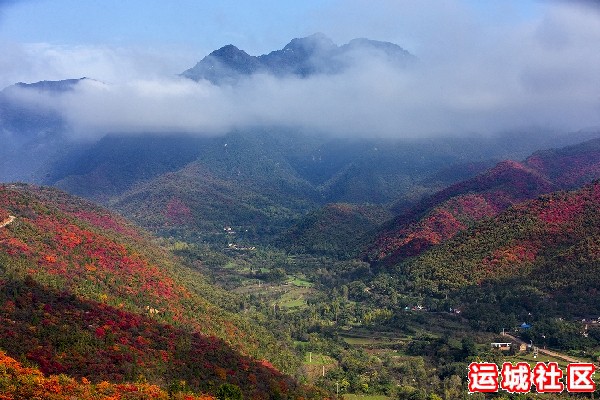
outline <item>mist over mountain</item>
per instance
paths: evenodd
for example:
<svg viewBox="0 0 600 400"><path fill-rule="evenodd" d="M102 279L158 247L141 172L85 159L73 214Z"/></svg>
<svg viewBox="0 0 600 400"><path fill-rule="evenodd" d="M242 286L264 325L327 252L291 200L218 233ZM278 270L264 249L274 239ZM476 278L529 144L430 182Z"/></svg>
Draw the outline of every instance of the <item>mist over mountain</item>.
<svg viewBox="0 0 600 400"><path fill-rule="evenodd" d="M311 208L334 202L386 204L401 203L403 208L448 185L474 175L497 160L522 158L536 150L566 145L597 136L596 129L566 133L558 129L528 128L503 134L483 135L448 125L447 134L419 133L401 121L415 111L419 117L405 119L412 127L445 122L435 117L437 100L430 103L412 83L423 82L429 67L396 44L359 38L339 46L321 33L306 37L294 39L281 49L254 57L232 45L217 49L179 77L114 84L87 78L14 84L0 93L0 133L7 144L0 151L0 178L6 181L18 180L54 185L73 193L105 203L116 205L145 226L165 226L169 221L137 214L141 206L162 213L174 198L185 203L197 220L208 214L201 225L215 230L224 223L270 221L277 231L285 228ZM227 192L232 205L229 213L212 215L212 206L221 191ZM191 189L208 197L194 201L185 190ZM178 180L182 187L164 182ZM273 207L286 211L272 213Z"/></svg>
<svg viewBox="0 0 600 400"><path fill-rule="evenodd" d="M0 176L3 181L19 181L40 182L47 169L53 160L61 159L79 147L78 143L70 139L68 133L70 129L61 112L57 110L40 103L40 96L47 98L54 97L72 91L84 79L72 79L61 81L45 81L29 84L19 82L0 91L0 140L2 144L0 148Z"/></svg>
<svg viewBox="0 0 600 400"><path fill-rule="evenodd" d="M544 18L531 20L527 24L496 30L484 25L458 27L460 20L450 21L455 28L426 46L412 47L410 53L403 49L407 44L356 38L340 46L321 33L294 39L280 49L256 56L241 50L235 42L198 58L196 65L165 73L158 58L133 52L127 56L120 52L91 49L100 61L99 69L77 72L77 76L89 76L97 80L82 80L72 89L51 96L46 92L19 90L30 94L19 97L32 107L49 110L61 116L72 137L95 140L109 133L143 134L148 133L185 133L200 136L221 136L233 130L244 130L267 126L292 128L334 136L411 138L526 131L533 127L546 130L573 131L600 125L598 110L599 85L596 40L600 36L594 14L587 12L585 7L550 7ZM49 51L68 66L79 53L64 54L51 47Z"/></svg>
<svg viewBox="0 0 600 400"><path fill-rule="evenodd" d="M14 90L14 88L19 88L31 90L31 89L43 92L47 92L52 93L52 92L59 93L74 90L77 84L84 80L89 79L84 77L85 78L73 79L69 79L57 81L43 81L32 83L27 83L19 82L14 85L5 89L7 91Z"/></svg>

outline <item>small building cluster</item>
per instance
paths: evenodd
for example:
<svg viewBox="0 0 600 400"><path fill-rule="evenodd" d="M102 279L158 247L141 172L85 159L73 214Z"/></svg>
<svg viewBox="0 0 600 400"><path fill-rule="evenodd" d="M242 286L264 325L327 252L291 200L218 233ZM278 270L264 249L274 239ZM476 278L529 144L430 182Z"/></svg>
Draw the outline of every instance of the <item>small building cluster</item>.
<svg viewBox="0 0 600 400"><path fill-rule="evenodd" d="M531 348L531 345L528 345L524 343L501 342L492 342L491 347L495 349L499 349L501 351L510 351L511 349L516 353L524 352Z"/></svg>

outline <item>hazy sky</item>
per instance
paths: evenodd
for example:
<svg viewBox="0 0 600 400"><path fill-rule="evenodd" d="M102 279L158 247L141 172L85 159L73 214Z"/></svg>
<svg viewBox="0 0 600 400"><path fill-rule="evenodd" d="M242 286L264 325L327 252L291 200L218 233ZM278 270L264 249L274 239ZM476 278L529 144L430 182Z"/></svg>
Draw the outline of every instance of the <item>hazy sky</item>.
<svg viewBox="0 0 600 400"><path fill-rule="evenodd" d="M422 23L427 21L409 21L419 14L423 17L437 13L431 7L447 12L463 11L491 23L514 23L521 19L535 18L541 11L539 3L529 0L474 0L457 2L442 0L432 2L406 1L305 0L301 2L264 0L246 1L221 0L217 2L194 0L161 1L153 0L5 0L0 2L4 10L0 35L10 40L30 43L43 42L57 44L165 45L184 44L204 52L229 43L235 43L250 52L264 52L283 46L289 38L308 35L317 31L323 31L338 40L345 40L364 35L382 35L381 39L400 42L410 31L415 22Z"/></svg>
<svg viewBox="0 0 600 400"><path fill-rule="evenodd" d="M540 17L542 12L539 2L528 0L473 0L465 1L429 0L421 1L407 0L321 0L287 1L265 0L245 1L157 0L0 0L0 38L5 44L35 46L30 52L43 52L46 46L65 52L74 52L96 47L117 51L134 51L140 55L145 53L151 57L164 57L162 68L168 66L176 73L197 61L211 51L227 44L233 44L253 55L257 55L281 48L294 37L302 37L321 31L340 44L357 37L362 37L393 42L415 52L429 40L439 40L435 33L444 29L439 23L450 24L449 29L458 28L463 21L450 21L457 17L475 24L493 25L500 29Z"/></svg>
<svg viewBox="0 0 600 400"><path fill-rule="evenodd" d="M38 103L60 108L78 131L102 133L106 131L175 130L221 133L233 128L266 123L302 126L342 134L357 134L382 136L488 132L532 126L574 130L600 124L600 12L596 1L460 0L405 0L209 1L188 0L168 1L146 0L0 0L0 86L4 87L18 81L30 82L88 76L104 83L86 85L73 94L56 99L37 99ZM254 56L281 48L292 39L316 32L324 33L340 45L358 37L394 42L410 51L420 59L418 69L400 71L379 60L371 60L340 76L321 76L305 80L256 77L237 87L220 88L179 79L177 74L190 67L209 52L231 42Z"/></svg>

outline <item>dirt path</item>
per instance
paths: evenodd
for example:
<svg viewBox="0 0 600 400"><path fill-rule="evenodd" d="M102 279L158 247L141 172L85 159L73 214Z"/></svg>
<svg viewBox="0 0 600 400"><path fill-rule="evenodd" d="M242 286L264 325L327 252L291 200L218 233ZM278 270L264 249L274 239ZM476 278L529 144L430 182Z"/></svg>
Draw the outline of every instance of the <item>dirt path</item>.
<svg viewBox="0 0 600 400"><path fill-rule="evenodd" d="M548 350L540 348L538 350L539 353L551 356L552 357L559 358L571 363L579 363L580 361L569 356L558 353Z"/></svg>
<svg viewBox="0 0 600 400"><path fill-rule="evenodd" d="M548 350L544 349L538 347L538 352L552 357L557 358L573 363L579 363L580 361L569 356L563 354ZM527 344L527 343L520 339L507 333L504 333L504 337L505 336L511 339L520 344Z"/></svg>
<svg viewBox="0 0 600 400"><path fill-rule="evenodd" d="M0 223L0 228L6 227L8 225L13 222L16 218L15 216L9 215L9 217Z"/></svg>

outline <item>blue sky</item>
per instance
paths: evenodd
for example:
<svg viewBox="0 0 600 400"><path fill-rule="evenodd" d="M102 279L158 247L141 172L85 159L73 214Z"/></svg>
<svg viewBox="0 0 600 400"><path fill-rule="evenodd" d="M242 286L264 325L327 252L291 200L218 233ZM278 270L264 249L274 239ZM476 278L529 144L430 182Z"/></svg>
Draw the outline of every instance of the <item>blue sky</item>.
<svg viewBox="0 0 600 400"><path fill-rule="evenodd" d="M76 98L53 99L82 131L166 129L213 132L259 123L292 124L339 134L364 134L386 136L500 131L532 126L556 129L578 129L600 124L600 8L595 1L525 0L316 0L292 1L264 0L250 1L144 0L0 0L0 88L18 82L93 77L105 86L86 87ZM342 76L302 80L255 77L238 87L225 89L179 79L177 75L220 46L233 44L255 56L284 47L293 37L302 37L321 31L339 45L358 37L394 42L419 57L419 68L403 72L374 61Z"/></svg>
<svg viewBox="0 0 600 400"><path fill-rule="evenodd" d="M39 80L49 73L48 79L62 79L71 74L96 76L100 79L116 80L112 75L118 69L136 70L132 75L178 73L192 66L211 51L231 43L253 55L260 55L283 47L293 38L322 32L339 44L361 37L393 42L420 56L425 56L434 47L445 42L449 49L455 45L452 41L463 41L480 25L499 30L510 29L529 20L540 18L543 12L537 0L311 0L296 1L262 0L249 1L231 0L212 1L198 0L0 0L0 46L8 48L4 53L23 60L22 66L0 60L0 87L14 80ZM107 66L110 58L116 62ZM78 64L80 68L66 68Z"/></svg>
<svg viewBox="0 0 600 400"><path fill-rule="evenodd" d="M25 0L13 2L4 8L2 23L0 27L0 35L8 39L21 42L49 42L55 44L65 44L160 45L183 45L207 50L233 42L240 42L256 50L274 43L270 41L280 35L282 40L292 34L302 34L307 32L312 13L327 6L327 1L282 2L278 1L204 1L182 0L175 1L139 0L105 0L101 1L77 0Z"/></svg>
<svg viewBox="0 0 600 400"><path fill-rule="evenodd" d="M410 32L416 19L427 27L428 14L437 14L431 7L450 12L461 12L482 23L495 24L517 23L524 18L535 18L539 12L537 2L529 0L486 0L421 2L423 7L414 6L418 1L351 1L322 0L284 1L262 0L249 1L139 0L13 0L4 2L0 24L0 38L21 43L48 43L56 45L72 45L167 46L178 46L205 52L232 43L252 54L260 54L284 46L291 38L305 36L318 31L328 35L338 42L344 42L359 36L368 36L375 39L393 41L415 41ZM408 8L412 13L403 13ZM407 43L408 48L415 43ZM409 6L398 6L403 3Z"/></svg>

